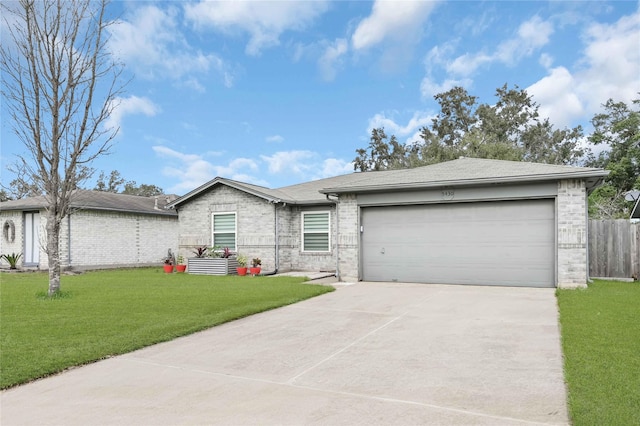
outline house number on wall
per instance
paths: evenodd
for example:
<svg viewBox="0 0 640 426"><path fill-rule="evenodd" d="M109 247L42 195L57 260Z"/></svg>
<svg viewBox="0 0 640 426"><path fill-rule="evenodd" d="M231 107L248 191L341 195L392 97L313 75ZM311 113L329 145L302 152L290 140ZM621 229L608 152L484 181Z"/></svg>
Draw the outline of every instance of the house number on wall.
<svg viewBox="0 0 640 426"><path fill-rule="evenodd" d="M454 190L450 189L448 190L442 190L441 193L441 198L444 200L452 200L454 197Z"/></svg>

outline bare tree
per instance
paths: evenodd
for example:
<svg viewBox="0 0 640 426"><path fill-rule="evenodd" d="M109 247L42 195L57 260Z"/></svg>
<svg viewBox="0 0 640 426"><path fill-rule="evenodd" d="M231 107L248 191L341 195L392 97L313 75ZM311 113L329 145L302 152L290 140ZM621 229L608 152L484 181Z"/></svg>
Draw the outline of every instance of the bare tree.
<svg viewBox="0 0 640 426"><path fill-rule="evenodd" d="M26 148L26 154L18 156L17 165L47 199L46 229L46 249L49 266L49 296L59 291L61 266L59 240L62 219L69 213L71 201L76 188L92 174L91 164L93 160L109 151L118 129L105 127L106 121L116 106L118 97L124 86L119 84L122 67L115 62L105 47L105 30L111 23L105 17L107 0L94 1L90 0L21 0L17 2L3 2L1 11L10 38L3 41L0 51L0 62L2 73L2 95L16 135Z"/></svg>

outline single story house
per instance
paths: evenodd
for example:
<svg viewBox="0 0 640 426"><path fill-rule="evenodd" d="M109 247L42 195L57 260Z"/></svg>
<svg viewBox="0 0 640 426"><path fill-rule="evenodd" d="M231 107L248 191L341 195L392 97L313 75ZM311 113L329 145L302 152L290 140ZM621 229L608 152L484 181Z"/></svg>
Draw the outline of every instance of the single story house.
<svg viewBox="0 0 640 426"><path fill-rule="evenodd" d="M78 190L74 195L71 205L71 213L64 219L61 227L60 244L61 264L63 268L104 268L161 264L169 248L175 250L178 234L178 219L176 211L165 209L166 204L177 197L171 196L145 197L96 191ZM0 254L23 253L21 263L25 268L48 269L48 260L46 252L46 201L43 196L0 202L0 222L2 226L2 236L0 240Z"/></svg>
<svg viewBox="0 0 640 426"><path fill-rule="evenodd" d="M602 169L484 159L461 158L453 161L410 169L355 173L274 189L217 177L168 204L178 215L178 252L186 256L199 245L227 247L250 258L261 257L263 273L297 270L334 271L342 281L383 281L549 287L573 287L585 285L588 279L587 196L609 173Z"/></svg>

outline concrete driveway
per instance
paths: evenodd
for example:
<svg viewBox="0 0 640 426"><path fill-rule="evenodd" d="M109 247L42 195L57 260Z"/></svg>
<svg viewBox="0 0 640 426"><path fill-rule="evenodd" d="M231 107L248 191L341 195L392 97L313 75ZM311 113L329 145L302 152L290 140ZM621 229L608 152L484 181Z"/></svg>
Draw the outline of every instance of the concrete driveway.
<svg viewBox="0 0 640 426"><path fill-rule="evenodd" d="M253 424L404 425L463 425L568 424L554 289L540 289L403 284L362 283L339 287L336 292L216 327L196 334L73 370L1 393L1 425L175 425L208 424L243 425Z"/></svg>

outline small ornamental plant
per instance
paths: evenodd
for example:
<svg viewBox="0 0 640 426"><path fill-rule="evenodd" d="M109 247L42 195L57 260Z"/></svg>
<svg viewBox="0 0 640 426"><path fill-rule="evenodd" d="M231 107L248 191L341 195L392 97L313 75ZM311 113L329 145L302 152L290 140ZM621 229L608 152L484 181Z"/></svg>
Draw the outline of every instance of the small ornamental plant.
<svg viewBox="0 0 640 426"><path fill-rule="evenodd" d="M208 250L207 246L203 246L201 247L197 247L197 248L193 250L193 254L197 255L196 256L196 258L203 258L207 256Z"/></svg>
<svg viewBox="0 0 640 426"><path fill-rule="evenodd" d="M22 253L12 253L10 254L4 254L0 256L0 260L5 260L9 263L10 267L11 270L17 269L17 264L19 260L22 256Z"/></svg>

